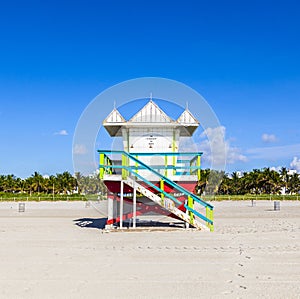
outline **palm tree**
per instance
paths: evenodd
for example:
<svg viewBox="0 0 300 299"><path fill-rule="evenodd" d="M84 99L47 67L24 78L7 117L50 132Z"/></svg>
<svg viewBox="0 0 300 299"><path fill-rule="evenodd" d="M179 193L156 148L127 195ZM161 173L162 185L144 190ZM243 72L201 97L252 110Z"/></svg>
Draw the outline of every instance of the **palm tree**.
<svg viewBox="0 0 300 299"><path fill-rule="evenodd" d="M241 187L240 180L241 182L239 174L237 172L233 172L231 178L231 184L232 194L240 194L241 189L239 188Z"/></svg>
<svg viewBox="0 0 300 299"><path fill-rule="evenodd" d="M284 189L284 193L287 193L288 190L288 186L289 178L288 172L286 167L282 167L280 170L280 173L283 184Z"/></svg>
<svg viewBox="0 0 300 299"><path fill-rule="evenodd" d="M17 178L12 174L8 175L5 175L1 176L1 187L2 191L7 192L15 192L16 190L16 180Z"/></svg>
<svg viewBox="0 0 300 299"><path fill-rule="evenodd" d="M224 173L223 178L218 190L218 194L226 195L230 194L232 189L231 186L231 181L227 174L225 174Z"/></svg>
<svg viewBox="0 0 300 299"><path fill-rule="evenodd" d="M38 192L39 193L44 191L44 180L43 176L39 173L37 172L33 172L35 173L31 176L31 181L30 179L28 183L30 184L30 190L34 192Z"/></svg>
<svg viewBox="0 0 300 299"><path fill-rule="evenodd" d="M253 185L253 180L251 176L251 173L247 172L244 172L242 177L241 180L241 190L242 194L251 193L252 193Z"/></svg>
<svg viewBox="0 0 300 299"><path fill-rule="evenodd" d="M273 180L275 177L269 167L266 168L265 167L261 173L260 178L260 185L261 193L268 194L270 194L273 188L275 183Z"/></svg>
<svg viewBox="0 0 300 299"><path fill-rule="evenodd" d="M45 183L44 188L45 186L45 192L48 194L52 194L50 193L54 194L57 193L57 188L58 190L57 184L57 180L55 176L54 175L50 175L49 178L45 179Z"/></svg>
<svg viewBox="0 0 300 299"><path fill-rule="evenodd" d="M75 172L75 175L74 176L76 180L76 188L78 191L78 193L81 193L82 189L81 191L81 186L83 178L83 175L79 172Z"/></svg>
<svg viewBox="0 0 300 299"><path fill-rule="evenodd" d="M258 169L253 169L252 171L246 174L246 178L245 179L247 188L248 188L249 193L259 194L260 193L260 189L261 171Z"/></svg>
<svg viewBox="0 0 300 299"><path fill-rule="evenodd" d="M24 182L21 178L17 177L15 177L15 182L14 191L17 192L24 192Z"/></svg>
<svg viewBox="0 0 300 299"><path fill-rule="evenodd" d="M272 183L271 190L270 190L272 194L279 194L281 189L281 181L280 176L278 172L274 170L273 169L270 173L270 179Z"/></svg>
<svg viewBox="0 0 300 299"><path fill-rule="evenodd" d="M290 192L290 193L294 194L298 194L300 190L300 182L299 175L298 173L294 173L290 178L288 184L288 188Z"/></svg>
<svg viewBox="0 0 300 299"><path fill-rule="evenodd" d="M4 175L0 175L0 192L3 192L4 190L4 186L5 176Z"/></svg>
<svg viewBox="0 0 300 299"><path fill-rule="evenodd" d="M194 191L196 194L201 195L203 194L204 190L205 189L208 182L208 180L210 173L210 169L201 169L200 178L200 180L198 181Z"/></svg>
<svg viewBox="0 0 300 299"><path fill-rule="evenodd" d="M72 192L76 189L77 184L76 179L68 172L66 171L61 174L57 174L56 176L58 189L59 191L65 194L69 194L67 193Z"/></svg>

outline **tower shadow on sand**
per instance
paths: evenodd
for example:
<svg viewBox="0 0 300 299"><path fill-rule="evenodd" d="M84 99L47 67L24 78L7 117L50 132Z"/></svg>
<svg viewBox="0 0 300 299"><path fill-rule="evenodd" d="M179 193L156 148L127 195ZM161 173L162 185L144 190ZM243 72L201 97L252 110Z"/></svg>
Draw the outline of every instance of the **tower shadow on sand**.
<svg viewBox="0 0 300 299"><path fill-rule="evenodd" d="M136 227L140 227L151 228L149 227L158 228L183 228L184 226L182 222L170 222L172 223L158 221L146 220L137 220L136 225ZM79 219L73 220L77 226L78 226L82 228L89 228L104 229L107 221L107 218L81 218ZM130 221L126 221L126 219L123 223L123 227L128 227L126 228L132 227L132 222ZM120 224L116 224L117 228Z"/></svg>
<svg viewBox="0 0 300 299"><path fill-rule="evenodd" d="M82 218L74 220L73 220L77 226L84 228L89 228L104 229L107 221L107 218Z"/></svg>

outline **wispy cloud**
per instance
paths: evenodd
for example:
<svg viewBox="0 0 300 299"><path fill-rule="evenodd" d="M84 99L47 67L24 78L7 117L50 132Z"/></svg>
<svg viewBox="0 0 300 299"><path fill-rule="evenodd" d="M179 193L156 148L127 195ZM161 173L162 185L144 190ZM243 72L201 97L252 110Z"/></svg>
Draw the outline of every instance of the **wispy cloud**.
<svg viewBox="0 0 300 299"><path fill-rule="evenodd" d="M82 144L75 144L73 150L73 154L80 155L88 154L86 153L88 152L86 146Z"/></svg>
<svg viewBox="0 0 300 299"><path fill-rule="evenodd" d="M300 172L300 158L299 158L295 156L290 164L291 168L297 170L297 172Z"/></svg>
<svg viewBox="0 0 300 299"><path fill-rule="evenodd" d="M67 131L63 129L64 130L60 130L60 131L54 133L54 135L67 136L68 134L68 132Z"/></svg>
<svg viewBox="0 0 300 299"><path fill-rule="evenodd" d="M208 137L200 143L200 147L204 154L204 159L207 159L217 165L221 165L225 163L232 164L236 162L247 162L247 157L241 153L240 149L231 145L230 140L225 138L226 128L222 126L215 128L208 128L202 133L200 137L203 138Z"/></svg>
<svg viewBox="0 0 300 299"><path fill-rule="evenodd" d="M278 139L277 138L274 134L270 134L264 133L261 138L263 142L268 143L272 143L277 142Z"/></svg>

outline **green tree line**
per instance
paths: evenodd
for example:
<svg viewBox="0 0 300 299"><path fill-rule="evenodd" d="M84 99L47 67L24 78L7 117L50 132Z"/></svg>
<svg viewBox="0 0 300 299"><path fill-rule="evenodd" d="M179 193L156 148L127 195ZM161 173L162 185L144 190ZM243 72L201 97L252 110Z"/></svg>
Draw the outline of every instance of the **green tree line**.
<svg viewBox="0 0 300 299"><path fill-rule="evenodd" d="M208 194L226 195L265 194L280 194L284 190L286 194L298 194L300 191L300 181L298 173L289 174L287 168L283 167L279 171L271 170L270 168L254 169L248 172L240 173L234 172L230 175L224 172L207 169L201 170L201 180L196 184L195 193L202 194L204 190ZM36 172L28 178L22 179L12 175L0 175L0 192L11 193L24 193L29 195L34 194L71 194L75 193L82 194L106 194L106 188L103 182L99 178L97 174L87 176L77 173L73 176L68 172L59 173L45 177Z"/></svg>
<svg viewBox="0 0 300 299"><path fill-rule="evenodd" d="M104 194L106 191L105 185L99 179L97 174L86 176L76 172L74 177L69 172L65 172L56 174L57 175L51 175L46 177L41 175L40 173L36 172L29 177L24 179L19 178L12 174L6 175L0 175L0 192L7 193L22 193L30 195L35 194L72 194L76 193L81 194L96 194L100 193Z"/></svg>
<svg viewBox="0 0 300 299"><path fill-rule="evenodd" d="M285 194L298 194L300 191L300 181L299 174L296 173L290 174L287 168L283 167L278 171L272 170L270 168L254 169L252 171L240 173L234 172L230 175L223 172L207 169L201 170L201 178L196 187L195 193L202 194L205 189L206 194L229 195L238 195L253 194L257 195L262 194L280 194L284 191Z"/></svg>

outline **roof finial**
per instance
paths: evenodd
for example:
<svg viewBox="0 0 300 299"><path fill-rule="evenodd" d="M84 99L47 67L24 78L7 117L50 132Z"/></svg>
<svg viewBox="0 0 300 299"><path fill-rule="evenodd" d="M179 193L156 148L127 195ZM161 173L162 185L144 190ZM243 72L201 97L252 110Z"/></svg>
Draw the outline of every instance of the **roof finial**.
<svg viewBox="0 0 300 299"><path fill-rule="evenodd" d="M188 101L186 101L186 110L188 110Z"/></svg>
<svg viewBox="0 0 300 299"><path fill-rule="evenodd" d="M150 100L152 103L152 91L150 94Z"/></svg>
<svg viewBox="0 0 300 299"><path fill-rule="evenodd" d="M116 108L116 101L114 99L114 111Z"/></svg>

